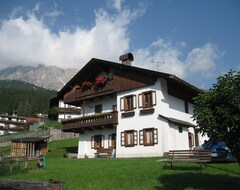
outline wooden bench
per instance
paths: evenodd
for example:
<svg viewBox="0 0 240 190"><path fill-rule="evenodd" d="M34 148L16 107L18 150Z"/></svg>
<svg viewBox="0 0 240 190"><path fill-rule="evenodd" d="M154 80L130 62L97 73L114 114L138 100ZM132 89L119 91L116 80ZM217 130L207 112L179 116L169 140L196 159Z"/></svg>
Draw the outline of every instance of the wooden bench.
<svg viewBox="0 0 240 190"><path fill-rule="evenodd" d="M111 158L113 150L112 148L101 148L96 150L98 151L95 153L95 157L98 158Z"/></svg>
<svg viewBox="0 0 240 190"><path fill-rule="evenodd" d="M161 161L165 162L165 165L166 167L166 163L170 163L172 168L173 161L174 162L186 162L199 163L200 165L200 171L201 169L201 165L204 164L211 162L211 157L212 155L211 150L170 150L170 151L164 154L164 155L166 158Z"/></svg>

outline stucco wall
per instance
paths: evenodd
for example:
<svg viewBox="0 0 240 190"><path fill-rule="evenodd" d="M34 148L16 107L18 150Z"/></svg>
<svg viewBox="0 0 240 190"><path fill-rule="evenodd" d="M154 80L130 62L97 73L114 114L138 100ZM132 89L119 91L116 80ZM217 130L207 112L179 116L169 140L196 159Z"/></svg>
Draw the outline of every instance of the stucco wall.
<svg viewBox="0 0 240 190"><path fill-rule="evenodd" d="M108 148L109 146L109 141L108 136L111 134L116 133L116 128L110 129L105 128L104 130L99 130L87 131L87 130L83 133L85 134L80 134L79 138L78 151L78 158L85 158L86 155L89 158L94 158L95 156L96 150L91 148L91 137L95 135L102 135L104 136L103 145L104 148Z"/></svg>

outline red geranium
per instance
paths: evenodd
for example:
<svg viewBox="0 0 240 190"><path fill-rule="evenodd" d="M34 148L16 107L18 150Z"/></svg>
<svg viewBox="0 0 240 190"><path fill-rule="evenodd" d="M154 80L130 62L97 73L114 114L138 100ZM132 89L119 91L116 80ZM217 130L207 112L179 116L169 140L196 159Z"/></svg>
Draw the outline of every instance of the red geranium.
<svg viewBox="0 0 240 190"><path fill-rule="evenodd" d="M93 83L88 81L84 81L82 84L82 86L92 86Z"/></svg>
<svg viewBox="0 0 240 190"><path fill-rule="evenodd" d="M98 85L105 85L107 81L108 80L104 77L100 77L95 79L95 83L93 84Z"/></svg>

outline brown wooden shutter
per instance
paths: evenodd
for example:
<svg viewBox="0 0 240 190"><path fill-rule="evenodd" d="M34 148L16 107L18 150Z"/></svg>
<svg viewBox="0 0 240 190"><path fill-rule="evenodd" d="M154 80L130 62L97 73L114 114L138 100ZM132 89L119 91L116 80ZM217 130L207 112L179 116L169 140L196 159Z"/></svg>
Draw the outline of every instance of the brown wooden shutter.
<svg viewBox="0 0 240 190"><path fill-rule="evenodd" d="M138 95L138 107L141 108L143 107L143 94L142 93Z"/></svg>
<svg viewBox="0 0 240 190"><path fill-rule="evenodd" d="M144 144L144 142L143 139L144 141L143 136L143 132L144 134L143 130L140 130L139 133L139 144L142 145Z"/></svg>
<svg viewBox="0 0 240 190"><path fill-rule="evenodd" d="M155 106L156 104L156 91L152 91L152 106Z"/></svg>
<svg viewBox="0 0 240 190"><path fill-rule="evenodd" d="M127 111L129 108L128 101L127 103L127 99L128 98L124 97L124 111Z"/></svg>
<svg viewBox="0 0 240 190"><path fill-rule="evenodd" d="M121 146L125 146L125 132L121 132Z"/></svg>
<svg viewBox="0 0 240 190"><path fill-rule="evenodd" d="M154 144L158 144L158 129L156 127L154 130Z"/></svg>

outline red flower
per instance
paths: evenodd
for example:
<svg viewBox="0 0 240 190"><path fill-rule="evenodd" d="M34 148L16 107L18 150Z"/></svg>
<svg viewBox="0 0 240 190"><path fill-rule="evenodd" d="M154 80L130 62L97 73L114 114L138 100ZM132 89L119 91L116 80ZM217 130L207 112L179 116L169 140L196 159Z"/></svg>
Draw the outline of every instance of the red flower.
<svg viewBox="0 0 240 190"><path fill-rule="evenodd" d="M107 81L107 78L103 77L98 77L100 78L96 78L94 84L97 85L105 85Z"/></svg>
<svg viewBox="0 0 240 190"><path fill-rule="evenodd" d="M92 82L86 81L85 80L82 84L82 86L91 86L92 84Z"/></svg>

